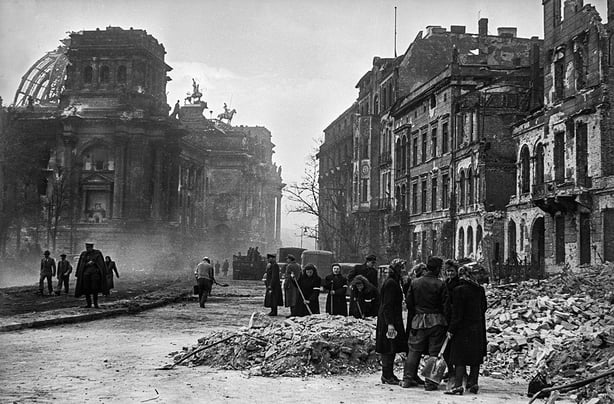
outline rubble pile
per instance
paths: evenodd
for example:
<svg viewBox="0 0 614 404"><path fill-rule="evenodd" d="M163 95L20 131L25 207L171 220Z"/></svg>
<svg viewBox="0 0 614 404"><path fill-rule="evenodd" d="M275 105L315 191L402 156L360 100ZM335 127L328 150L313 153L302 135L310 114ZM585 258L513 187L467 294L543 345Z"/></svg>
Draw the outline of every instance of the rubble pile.
<svg viewBox="0 0 614 404"><path fill-rule="evenodd" d="M316 374L326 375L365 372L370 373L380 368L375 349L375 321L323 314L287 319L281 323L257 312L250 321L250 326L242 329L238 333L225 331L215 333L199 340L199 344L189 349L185 348L183 353L175 356L175 361L200 348L236 334L234 338L206 349L196 354L184 363L191 366L206 365L221 369L247 370L250 375L277 376L288 376L295 377Z"/></svg>
<svg viewBox="0 0 614 404"><path fill-rule="evenodd" d="M486 316L487 322L488 354L484 369L484 374L502 378L519 375L528 381L540 369L545 370L556 385L596 375L614 366L614 305L612 292L614 288L614 267L608 266L582 268L575 272L565 272L541 281L532 280L520 283L494 287L487 290L489 306ZM605 393L606 379L591 385L592 394Z"/></svg>

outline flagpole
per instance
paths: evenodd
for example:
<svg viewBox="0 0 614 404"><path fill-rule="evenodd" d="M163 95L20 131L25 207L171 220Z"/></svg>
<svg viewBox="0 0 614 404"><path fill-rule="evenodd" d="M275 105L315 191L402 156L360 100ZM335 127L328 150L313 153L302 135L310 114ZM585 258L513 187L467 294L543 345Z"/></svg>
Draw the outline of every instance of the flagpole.
<svg viewBox="0 0 614 404"><path fill-rule="evenodd" d="M394 56L396 59L397 55L397 12L397 8L395 5L394 10Z"/></svg>

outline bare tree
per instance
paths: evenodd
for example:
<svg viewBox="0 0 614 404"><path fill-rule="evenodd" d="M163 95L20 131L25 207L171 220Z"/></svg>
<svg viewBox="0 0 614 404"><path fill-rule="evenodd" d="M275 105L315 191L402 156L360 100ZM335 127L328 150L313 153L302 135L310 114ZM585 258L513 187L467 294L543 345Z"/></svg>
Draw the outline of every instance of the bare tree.
<svg viewBox="0 0 614 404"><path fill-rule="evenodd" d="M54 251L56 248L58 230L63 219L67 217L68 209L73 198L71 183L71 179L72 171L64 168L60 165L50 170L48 177L48 188L45 207L47 219L47 243L51 245Z"/></svg>
<svg viewBox="0 0 614 404"><path fill-rule="evenodd" d="M360 248L362 237L361 232L356 231L359 227L357 222L361 220L349 212L351 189L351 164L348 162L338 168L336 174L331 176L321 177L319 170L319 162L315 149L307 157L303 178L298 182L289 184L284 190L289 201L293 203L289 213L297 213L306 214L316 218L318 222L317 226L305 226L307 237L317 238L320 246L334 251L337 259L342 260L350 259L354 260L360 257Z"/></svg>

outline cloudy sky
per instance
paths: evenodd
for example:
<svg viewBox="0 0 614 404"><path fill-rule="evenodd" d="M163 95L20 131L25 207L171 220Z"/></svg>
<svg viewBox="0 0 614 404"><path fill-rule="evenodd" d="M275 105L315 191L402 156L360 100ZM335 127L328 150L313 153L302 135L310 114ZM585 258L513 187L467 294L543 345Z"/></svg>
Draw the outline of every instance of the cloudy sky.
<svg viewBox="0 0 614 404"><path fill-rule="evenodd" d="M542 0L378 0L202 0L0 0L0 93L5 105L11 103L21 77L32 64L46 52L56 48L69 31L88 30L110 26L145 29L163 43L167 52L166 61L173 69L168 87L168 101L171 105L191 90L191 78L197 79L214 116L221 112L224 101L238 111L232 124L261 125L271 129L276 147L275 161L283 167L284 182L300 180L305 159L326 126L357 99L355 84L370 67L373 56L392 57L394 47L394 7L397 6L397 46L399 55L404 52L417 33L428 25L467 25L467 32L476 33L478 17L489 17L489 32L495 33L498 26L516 26L521 37L543 36ZM289 216L284 226L292 229L306 219ZM606 17L606 0L591 2Z"/></svg>

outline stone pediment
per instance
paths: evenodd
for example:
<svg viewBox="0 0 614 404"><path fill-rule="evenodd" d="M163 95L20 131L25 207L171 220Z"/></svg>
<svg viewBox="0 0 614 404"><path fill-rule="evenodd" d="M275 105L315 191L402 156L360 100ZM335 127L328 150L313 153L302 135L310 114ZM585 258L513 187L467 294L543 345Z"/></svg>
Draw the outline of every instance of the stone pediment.
<svg viewBox="0 0 614 404"><path fill-rule="evenodd" d="M87 173L82 176L82 181L83 183L94 184L106 184L114 182L114 178L113 175L100 173Z"/></svg>

